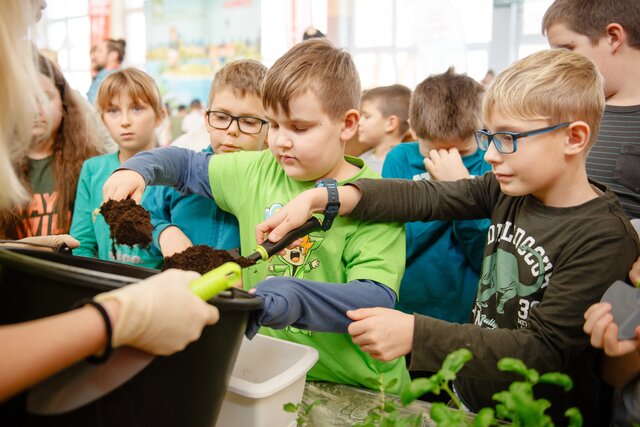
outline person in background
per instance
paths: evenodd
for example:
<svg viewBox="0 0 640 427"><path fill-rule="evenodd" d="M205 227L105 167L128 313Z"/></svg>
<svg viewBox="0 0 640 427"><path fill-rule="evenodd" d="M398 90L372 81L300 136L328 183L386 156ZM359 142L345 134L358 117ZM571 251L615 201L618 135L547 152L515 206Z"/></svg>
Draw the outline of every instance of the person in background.
<svg viewBox="0 0 640 427"><path fill-rule="evenodd" d="M599 300L613 281L623 280L640 252L640 242L615 195L604 186L587 180L585 159L595 140L604 105L603 80L595 65L583 56L563 49L541 51L513 63L489 86L483 101L484 129L476 131L476 140L494 171L479 177L448 182L362 179L339 187L340 213L356 220L401 221L491 218L473 313L474 324L456 324L417 314L412 315L385 308L368 308L346 312L354 322L348 327L354 341L364 351L381 360L389 360L411 352L411 370L437 371L448 353L465 346L475 355L460 372L453 385L464 405L476 413L482 407L495 405L492 395L509 387L514 375L500 371L496 362L505 357L517 358L541 373L558 370L572 377L575 386L569 391L543 387L535 394L554 403L547 412L555 423L567 423L563 412L574 405L582 412L585 425L608 426L609 406L599 402L603 385L596 372L597 350L591 347L582 329L585 309ZM313 213L325 210L328 198L324 189L310 189L296 197L269 219L256 226L256 240L278 241L288 231L304 223Z"/></svg>
<svg viewBox="0 0 640 427"><path fill-rule="evenodd" d="M355 65L350 55L325 39L313 39L297 44L280 58L267 73L262 90L262 101L269 123L268 139L270 151L248 151L219 155L169 147L138 154L110 177L103 190L106 199L136 198L147 185L170 185L183 192L193 192L213 198L219 207L236 216L240 227L240 239L243 253L248 255L257 246L253 227L264 219L276 214L283 204L300 191L321 185L324 192L336 190L336 182L350 182L361 177L380 178L359 159L344 156L344 144L356 133L359 119L360 83ZM243 270L243 284L246 290L256 287L256 294L265 298L265 308L252 317L247 335L253 337L261 325L278 329L261 328L263 334L311 346L319 350L319 360L309 372L308 378L378 389L381 374L386 383L396 381L385 391L398 394L409 379L403 357L387 362L376 361L356 347L346 332L348 322L343 313L349 308L378 306L393 307L404 267L404 230L400 224L351 221L337 218L330 232L314 231L303 237L297 247ZM332 225L332 213L327 212L323 221L325 231Z"/></svg>
<svg viewBox="0 0 640 427"><path fill-rule="evenodd" d="M106 311L107 319L95 307L88 305L65 313L28 322L0 326L0 370L2 377L0 384L0 402L88 356L101 354L107 346L130 345L153 353L166 355L182 349L190 342L198 338L202 327L217 322L218 314L216 308L205 303L189 291L188 283L198 277L197 273L171 270L136 284L103 294L101 305ZM0 91L0 209L6 209L29 200L29 193L23 185L19 174L13 167L14 161L23 158L31 143L34 117L47 96L40 86L38 68L34 63L33 44L22 40L31 25L39 19L46 4L42 1L4 0L0 20L0 74L3 78ZM29 242L55 245L66 244L71 248L79 243L67 235L29 238ZM110 321L115 339L108 341L105 321Z"/></svg>
<svg viewBox="0 0 640 427"><path fill-rule="evenodd" d="M162 264L162 256L154 247L144 248L138 246L116 245L111 238L111 232L99 210L103 202L101 189L108 176L128 159L142 151L150 150L156 147L156 130L164 120L165 112L159 91L152 78L142 71L132 68L126 68L114 72L107 76L100 87L96 101L96 105L103 121L119 148L116 152L93 158L84 163L80 176L73 219L70 234L80 242L80 246L73 250L74 255L78 255L116 261L151 268L159 268ZM148 193L143 196L142 206L148 209L147 201Z"/></svg>
<svg viewBox="0 0 640 427"><path fill-rule="evenodd" d="M124 58L126 50L126 41L121 39L116 40L112 39L107 39L96 45L92 60L92 69L99 70L93 79L87 95L89 102L94 104L101 83L109 74L121 68Z"/></svg>
<svg viewBox="0 0 640 427"><path fill-rule="evenodd" d="M206 128L203 119L204 112L202 108L202 105L199 99L193 99L190 104L189 111L184 117L182 122L181 129L184 133L188 133L204 129Z"/></svg>
<svg viewBox="0 0 640 427"><path fill-rule="evenodd" d="M419 142L399 144L387 155L382 172L383 178L399 178L412 180L451 181L479 176L491 170L491 165L483 160L484 151L478 149L474 137L475 130L481 127L483 86L468 76L455 73L451 67L446 73L430 76L417 85L411 98L409 114L412 131ZM400 298L395 308L409 314L418 313L451 322L466 323L470 321L470 313L476 294L487 232L490 223L488 219L468 220L453 220L445 221L419 221L406 224L407 244L407 257L405 270L400 289Z"/></svg>
<svg viewBox="0 0 640 427"><path fill-rule="evenodd" d="M589 152L586 165L589 178L606 185L618 196L628 218L640 218L640 83L640 2L636 0L556 0L547 10L543 19L542 27L551 48L564 48L584 55L594 62L604 77L606 105L596 143Z"/></svg>
<svg viewBox="0 0 640 427"><path fill-rule="evenodd" d="M362 97L360 110L361 114L358 133L359 142L366 145L370 148L359 156L371 169L380 175L386 155L393 147L402 142L409 129L409 106L411 95L411 90L405 86L396 84L391 86L378 87L365 91Z"/></svg>
<svg viewBox="0 0 640 427"><path fill-rule="evenodd" d="M241 151L258 151L263 149L268 130L264 108L261 101L262 84L268 68L254 60L240 60L228 63L216 73L211 86L208 103L209 109L202 118L206 124L211 144L202 151L218 155ZM156 186L149 189L148 205L154 230L152 234L154 244L165 258L194 245L208 245L217 249L231 249L240 247L240 239L237 219L232 215L220 209L213 199L196 194L184 195L170 187Z"/></svg>
<svg viewBox="0 0 640 427"><path fill-rule="evenodd" d="M479 82L485 86L489 86L493 81L495 78L495 72L491 69L489 69L486 73L484 77L484 78Z"/></svg>
<svg viewBox="0 0 640 427"><path fill-rule="evenodd" d="M97 133L92 121L87 119L86 111L65 79L60 69L49 60L39 54L38 59L38 84L46 98L39 100L38 115L32 128L32 143L26 155L16 161L15 166L22 181L29 190L31 199L29 203L0 211L0 233L6 239L18 239L27 237L69 233L76 196L76 191L82 163L87 159L99 154Z"/></svg>
<svg viewBox="0 0 640 427"><path fill-rule="evenodd" d="M172 141L174 141L183 134L181 127L182 126L182 122L187 113L187 107L183 104L179 104L176 111L170 117L171 121Z"/></svg>

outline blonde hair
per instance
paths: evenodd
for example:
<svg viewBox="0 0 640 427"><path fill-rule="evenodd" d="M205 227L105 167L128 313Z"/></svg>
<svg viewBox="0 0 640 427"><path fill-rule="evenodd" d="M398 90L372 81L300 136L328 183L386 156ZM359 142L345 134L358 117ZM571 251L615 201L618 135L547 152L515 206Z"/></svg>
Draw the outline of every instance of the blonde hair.
<svg viewBox="0 0 640 427"><path fill-rule="evenodd" d="M429 76L416 87L411 98L410 111L410 124L417 137L422 140L441 141L461 141L470 138L475 130L481 126L481 106L484 87L473 79L465 75L459 74L452 67L442 74Z"/></svg>
<svg viewBox="0 0 640 427"><path fill-rule="evenodd" d="M285 115L290 116L290 103L292 99L311 90L317 98L324 113L334 120L339 118L350 109L358 109L361 95L360 80L356 67L349 53L336 47L329 40L316 38L304 41L296 45L275 62L266 75L263 88L263 106L274 111L282 111Z"/></svg>
<svg viewBox="0 0 640 427"><path fill-rule="evenodd" d="M636 0L557 0L546 10L542 24L542 32L543 36L554 24L563 24L573 31L588 37L592 44L597 44L600 39L606 35L606 29L609 24L614 23L620 24L628 35L628 43L631 48L640 49L640 1Z"/></svg>
<svg viewBox="0 0 640 427"><path fill-rule="evenodd" d="M22 39L35 19L36 11L31 2L23 0L3 0L0 16L0 77L0 146L0 203L0 209L18 205L28 200L28 193L23 186L14 168L14 162L23 157L29 147L34 117L38 110L37 103L38 98L44 99L44 95L39 85L34 61L35 57L35 47L30 43Z"/></svg>
<svg viewBox="0 0 640 427"><path fill-rule="evenodd" d="M133 68L126 68L114 72L110 74L104 79L99 88L96 100L96 106L101 115L110 106L113 99L125 93L135 102L140 102L148 105L154 110L156 117L162 117L164 113L164 108L159 90L152 77L140 70Z"/></svg>
<svg viewBox="0 0 640 427"><path fill-rule="evenodd" d="M406 86L398 84L388 86L384 86L373 88L364 92L362 96L361 102L375 102L380 113L384 117L396 116L399 121L399 125L397 133L399 136L403 136L409 131L409 108L411 96L411 90Z"/></svg>
<svg viewBox="0 0 640 427"><path fill-rule="evenodd" d="M605 107L603 80L595 65L584 56L564 49L553 49L535 53L513 63L508 68L498 75L486 93L483 105L483 113L485 120L489 120L494 112L519 120L545 120L553 124L565 122L584 121L589 125L591 131L589 147L593 145L597 137L600 121Z"/></svg>
<svg viewBox="0 0 640 427"><path fill-rule="evenodd" d="M243 98L248 95L252 95L262 98L262 86L267 70L266 66L255 60L247 59L234 61L227 64L216 72L209 92L208 103L208 107L212 104L215 94L226 89L230 89L235 96L239 98Z"/></svg>

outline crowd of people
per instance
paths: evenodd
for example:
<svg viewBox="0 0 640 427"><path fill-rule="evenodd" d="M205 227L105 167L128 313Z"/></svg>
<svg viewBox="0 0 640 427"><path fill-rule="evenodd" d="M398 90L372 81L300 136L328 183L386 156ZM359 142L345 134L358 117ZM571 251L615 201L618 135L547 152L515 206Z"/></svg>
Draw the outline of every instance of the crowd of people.
<svg viewBox="0 0 640 427"><path fill-rule="evenodd" d="M322 218L323 230L311 233L270 259L244 270L242 287L265 299L265 307L250 318L247 335L263 334L315 347L320 356L307 378L376 389L380 377L397 380L385 391L398 394L418 372L436 372L449 352L466 347L475 355L454 381L455 392L471 412L496 403L491 398L513 379L495 366L502 357L517 357L540 372L557 371L570 375L575 385L570 392L541 388L540 393L554 403L548 413L560 424L568 407L579 407L587 425L640 422L640 325L633 339L620 340L611 304L599 300L613 282L621 280L640 288L640 240L632 222L640 219L640 4L634 0L554 0L541 25L551 48L528 56L479 82L452 69L427 77L412 90L399 84L362 90L352 55L312 31L268 68L253 59L228 62L214 75L205 109L197 99L172 117L153 78L141 70L124 67L125 41L106 39L91 52L95 76L86 102L70 88L59 68L23 38L42 9L18 0L7 0L0 22L7 29L0 44L1 84L0 158L4 191L0 196L0 232L5 239L65 243L78 255L159 269L163 259L198 244L226 250L240 246L244 255L266 239L276 241L315 214ZM11 376L0 384L2 400L82 358L125 344L162 355L178 351L218 318L217 310L189 293L187 284L199 274L172 270L133 285L97 296L94 304L51 318L0 327L0 368L12 365ZM105 200L131 198L149 210L154 229L150 248L115 245L99 208ZM360 156L345 156L346 145L357 139L362 148ZM59 346L50 331L62 330L69 345ZM132 322L144 311L147 319L166 316L163 322ZM49 351L21 354L35 343ZM104 322L113 327L115 340L107 341ZM185 135L172 144L178 130Z"/></svg>

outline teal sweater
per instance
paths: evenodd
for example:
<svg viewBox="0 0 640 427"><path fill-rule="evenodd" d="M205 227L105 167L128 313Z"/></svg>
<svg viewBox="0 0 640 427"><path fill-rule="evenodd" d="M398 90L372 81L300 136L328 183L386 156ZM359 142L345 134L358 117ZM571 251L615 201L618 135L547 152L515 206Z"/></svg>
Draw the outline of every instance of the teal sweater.
<svg viewBox="0 0 640 427"><path fill-rule="evenodd" d="M110 236L110 230L99 210L103 201L102 194L102 187L113 171L120 167L117 152L92 158L85 161L80 174L70 234L80 241L80 246L73 250L74 255L93 257L151 268L159 268L163 261L162 255L151 245L149 249L144 249L137 246L115 245L115 256L112 252L112 240ZM142 206L148 209L146 205L147 191L142 196Z"/></svg>

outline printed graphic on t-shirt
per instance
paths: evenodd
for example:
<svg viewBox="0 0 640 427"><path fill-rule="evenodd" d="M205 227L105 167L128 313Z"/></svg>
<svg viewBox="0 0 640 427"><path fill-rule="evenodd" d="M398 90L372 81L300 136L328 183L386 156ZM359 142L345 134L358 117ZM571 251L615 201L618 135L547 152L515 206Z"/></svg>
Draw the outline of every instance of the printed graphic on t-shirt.
<svg viewBox="0 0 640 427"><path fill-rule="evenodd" d="M58 196L56 191L51 193L37 193L33 194L31 202L23 215L25 228L29 231L30 236L39 236L57 234L61 234L65 231L58 226L58 214L54 213Z"/></svg>
<svg viewBox="0 0 640 427"><path fill-rule="evenodd" d="M268 269L269 273L268 277L283 276L304 278L305 274L319 267L321 262L318 258L313 256L313 252L319 248L325 238L318 236L309 235L303 237L301 244L293 248L286 248L284 255L277 254L268 260L269 264ZM265 210L265 219L269 218L280 210L284 205L277 203L266 209ZM293 327L288 327L284 329L294 334L295 333L305 334L310 336L313 332L301 330Z"/></svg>
<svg viewBox="0 0 640 427"><path fill-rule="evenodd" d="M430 175L428 171L422 173L414 175L412 179L415 181L426 180L430 180Z"/></svg>
<svg viewBox="0 0 640 427"><path fill-rule="evenodd" d="M501 224L492 224L488 230L487 245L493 245L496 249L486 256L483 262L474 310L474 324L494 329L501 326L520 327L525 328L529 326L528 320L530 311L541 300L543 289L548 286L552 271L553 265L545 254L545 250L541 245L536 246L535 238L527 234L525 230L508 222ZM512 324L517 317L516 325ZM519 268L525 265L529 268ZM506 326L505 321L511 324Z"/></svg>

